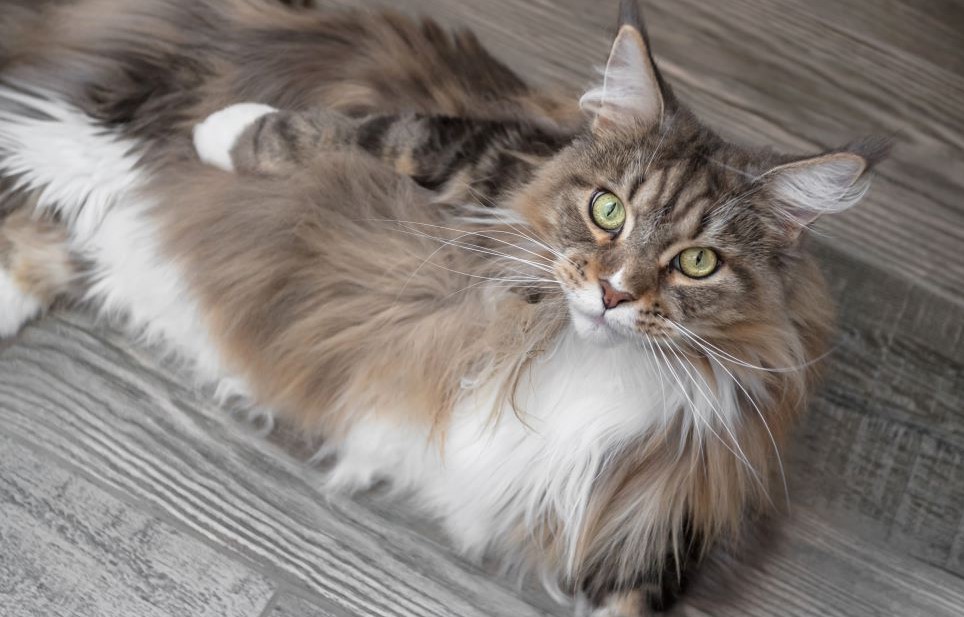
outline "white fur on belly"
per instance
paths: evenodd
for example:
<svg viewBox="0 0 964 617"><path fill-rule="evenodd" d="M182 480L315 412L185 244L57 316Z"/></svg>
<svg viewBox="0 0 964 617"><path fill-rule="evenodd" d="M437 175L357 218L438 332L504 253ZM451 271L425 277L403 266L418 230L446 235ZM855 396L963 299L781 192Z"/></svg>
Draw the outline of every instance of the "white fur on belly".
<svg viewBox="0 0 964 617"><path fill-rule="evenodd" d="M30 320L39 315L42 309L42 305L36 298L22 290L8 272L0 268L0 339L13 336Z"/></svg>
<svg viewBox="0 0 964 617"><path fill-rule="evenodd" d="M29 95L7 88L0 88L0 172L17 177L21 187L40 190L38 208L58 211L68 228L72 250L94 263L90 298L107 314L123 317L132 330L153 342L164 342L193 364L201 380L209 383L225 377L221 359L207 332L196 299L191 295L179 266L162 252L152 211L156 204L143 190L149 178L138 168L137 143L111 134L79 110L51 95L40 93Z"/></svg>
<svg viewBox="0 0 964 617"><path fill-rule="evenodd" d="M263 116L276 111L272 106L256 103L240 103L232 105L212 114L194 128L193 135L195 148L202 162L227 171L234 171L231 152L241 133L253 123Z"/></svg>

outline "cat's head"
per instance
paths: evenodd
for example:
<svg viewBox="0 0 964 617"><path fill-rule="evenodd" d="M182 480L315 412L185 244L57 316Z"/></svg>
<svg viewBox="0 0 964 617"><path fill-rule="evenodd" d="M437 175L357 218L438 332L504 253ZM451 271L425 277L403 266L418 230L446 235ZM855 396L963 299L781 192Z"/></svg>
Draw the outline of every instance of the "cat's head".
<svg viewBox="0 0 964 617"><path fill-rule="evenodd" d="M624 1L621 23L606 66L603 83L582 96L581 104L591 119L587 128L572 144L540 169L523 196L527 218L560 249L554 270L567 298L572 324L580 335L603 342L663 335L686 339L688 332L712 337L762 324L790 323L800 302L826 303L822 298L801 297L800 290L807 287L800 248L801 234L819 215L844 211L856 204L868 189L870 169L884 151L874 141L811 157L791 157L727 143L703 125L678 102L656 68L634 1Z"/></svg>

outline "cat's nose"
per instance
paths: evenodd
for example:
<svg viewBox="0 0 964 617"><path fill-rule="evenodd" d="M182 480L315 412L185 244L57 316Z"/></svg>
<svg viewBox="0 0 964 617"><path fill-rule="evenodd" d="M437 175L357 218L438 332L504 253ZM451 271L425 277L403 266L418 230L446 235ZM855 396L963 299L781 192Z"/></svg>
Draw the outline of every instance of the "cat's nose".
<svg viewBox="0 0 964 617"><path fill-rule="evenodd" d="M602 297L604 306L606 310L614 308L620 304L633 301L637 298L626 292L615 289L610 282L604 279L600 279L600 284L602 291Z"/></svg>

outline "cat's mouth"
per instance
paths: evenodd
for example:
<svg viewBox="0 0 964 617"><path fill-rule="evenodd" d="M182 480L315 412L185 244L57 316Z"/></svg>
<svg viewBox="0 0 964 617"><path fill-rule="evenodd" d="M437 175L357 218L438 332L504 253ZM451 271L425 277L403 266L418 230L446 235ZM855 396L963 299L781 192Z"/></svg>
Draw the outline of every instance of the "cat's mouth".
<svg viewBox="0 0 964 617"><path fill-rule="evenodd" d="M603 344L613 344L623 341L638 339L648 339L656 341L668 338L674 338L674 332L664 325L647 321L634 320L628 313L624 315L619 311L608 310L604 311L588 311L577 306L570 304L570 312L572 324L577 334L586 339Z"/></svg>
<svg viewBox="0 0 964 617"><path fill-rule="evenodd" d="M603 344L611 344L635 336L639 336L639 333L628 330L620 323L612 318L611 311L588 312L570 304L570 313L573 326L578 335L585 339Z"/></svg>

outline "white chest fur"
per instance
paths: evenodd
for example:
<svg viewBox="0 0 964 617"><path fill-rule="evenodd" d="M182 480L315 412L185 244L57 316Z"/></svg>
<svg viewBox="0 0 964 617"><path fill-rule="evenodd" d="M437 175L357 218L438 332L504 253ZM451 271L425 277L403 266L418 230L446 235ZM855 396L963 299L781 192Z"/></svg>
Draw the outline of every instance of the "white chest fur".
<svg viewBox="0 0 964 617"><path fill-rule="evenodd" d="M428 442L426 433L369 419L356 427L346 441L332 480L341 485L365 484L376 476L389 478L396 487L413 490L421 504L440 517L456 542L470 555L481 555L493 538L504 537L516 524L536 521L546 513L562 523L573 540L584 517L592 485L613 454L655 428L686 405L692 393L683 391L653 355L653 351L630 342L614 347L602 347L581 339L571 331L562 335L555 349L533 363L529 376L521 382L516 397L520 414L505 408L496 423L490 422L495 387L469 391L455 412L442 455Z"/></svg>

